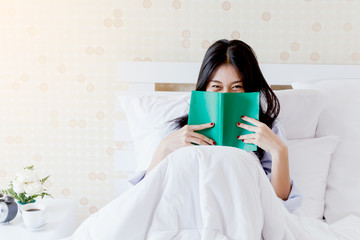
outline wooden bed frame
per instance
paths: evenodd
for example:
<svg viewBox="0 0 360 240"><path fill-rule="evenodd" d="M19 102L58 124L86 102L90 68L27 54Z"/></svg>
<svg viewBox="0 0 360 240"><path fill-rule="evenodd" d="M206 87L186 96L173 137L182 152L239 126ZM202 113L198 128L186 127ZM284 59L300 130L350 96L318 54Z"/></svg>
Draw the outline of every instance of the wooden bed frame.
<svg viewBox="0 0 360 240"><path fill-rule="evenodd" d="M195 62L120 62L118 65L118 81L129 83L129 91L141 92L168 91L176 90L185 91L193 90L197 79L201 63ZM351 79L355 78L360 79L360 65L341 65L297 64L259 64L265 78L270 85L280 85L290 85L295 82L314 82L323 80L340 79Z"/></svg>

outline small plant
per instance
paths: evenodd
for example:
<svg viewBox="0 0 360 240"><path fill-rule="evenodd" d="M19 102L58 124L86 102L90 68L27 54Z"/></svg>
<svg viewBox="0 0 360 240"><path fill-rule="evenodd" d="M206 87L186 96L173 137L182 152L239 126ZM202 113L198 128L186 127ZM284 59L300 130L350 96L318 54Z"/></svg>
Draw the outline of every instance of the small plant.
<svg viewBox="0 0 360 240"><path fill-rule="evenodd" d="M0 191L3 193L8 195L12 195L20 204L25 204L30 203L35 201L35 198L39 197L44 198L44 196L48 196L52 197L51 194L47 193L45 188L43 186L45 182L50 176L40 179L34 169L34 166L28 166L23 169L22 172L16 174L16 176L14 180L10 182L8 189Z"/></svg>

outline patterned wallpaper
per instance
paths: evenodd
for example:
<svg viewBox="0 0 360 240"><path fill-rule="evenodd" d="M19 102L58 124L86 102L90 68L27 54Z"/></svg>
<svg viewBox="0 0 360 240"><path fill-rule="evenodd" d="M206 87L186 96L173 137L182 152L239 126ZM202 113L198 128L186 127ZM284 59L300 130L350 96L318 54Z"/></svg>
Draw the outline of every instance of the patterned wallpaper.
<svg viewBox="0 0 360 240"><path fill-rule="evenodd" d="M4 188L22 167L33 164L43 176L52 174L46 185L49 191L57 198L72 198L78 201L80 221L96 211L126 189L130 168L123 158L130 155L131 141L115 130L115 122L126 122L123 112L117 107L116 96L119 91L126 91L127 84L117 82L117 62L122 61L157 61L196 62L201 61L205 51L212 42L220 38L241 39L250 44L255 50L261 63L360 64L360 2L353 0L251 0L244 1L224 0L81 0L74 1L13 0L0 0L0 188Z"/></svg>

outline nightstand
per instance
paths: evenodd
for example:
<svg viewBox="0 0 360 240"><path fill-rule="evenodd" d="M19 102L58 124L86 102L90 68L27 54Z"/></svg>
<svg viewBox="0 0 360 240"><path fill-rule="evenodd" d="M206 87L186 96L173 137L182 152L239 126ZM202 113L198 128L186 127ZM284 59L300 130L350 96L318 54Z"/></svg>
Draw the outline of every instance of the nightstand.
<svg viewBox="0 0 360 240"><path fill-rule="evenodd" d="M11 222L0 225L0 239L3 240L23 239L30 240L34 239L39 240L54 240L64 238L70 236L74 232L78 225L77 212L77 205L75 200L63 199L37 199L36 201L45 205L46 205L49 215L49 219L47 223L41 230L35 231L29 231L24 227L21 215L19 211L17 215Z"/></svg>

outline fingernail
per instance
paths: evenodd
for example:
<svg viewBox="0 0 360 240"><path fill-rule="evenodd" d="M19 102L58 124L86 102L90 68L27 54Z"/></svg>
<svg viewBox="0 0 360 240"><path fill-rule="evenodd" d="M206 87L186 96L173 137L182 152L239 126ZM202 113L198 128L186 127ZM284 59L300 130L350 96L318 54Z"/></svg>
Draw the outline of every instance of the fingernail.
<svg viewBox="0 0 360 240"><path fill-rule="evenodd" d="M213 145L216 145L216 143L217 142L213 141Z"/></svg>
<svg viewBox="0 0 360 240"><path fill-rule="evenodd" d="M238 125L236 126L240 126L240 123L239 122L235 123Z"/></svg>
<svg viewBox="0 0 360 240"><path fill-rule="evenodd" d="M210 123L211 126L215 125L213 124L215 123Z"/></svg>
<svg viewBox="0 0 360 240"><path fill-rule="evenodd" d="M242 142L244 142L244 139L242 139Z"/></svg>
<svg viewBox="0 0 360 240"><path fill-rule="evenodd" d="M241 116L241 118L244 118L244 116Z"/></svg>

